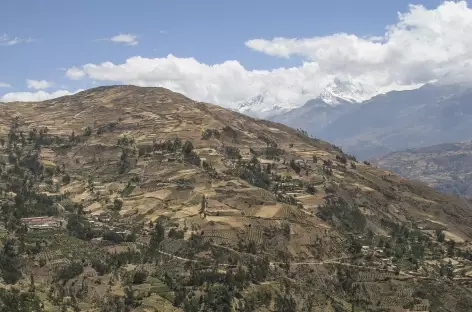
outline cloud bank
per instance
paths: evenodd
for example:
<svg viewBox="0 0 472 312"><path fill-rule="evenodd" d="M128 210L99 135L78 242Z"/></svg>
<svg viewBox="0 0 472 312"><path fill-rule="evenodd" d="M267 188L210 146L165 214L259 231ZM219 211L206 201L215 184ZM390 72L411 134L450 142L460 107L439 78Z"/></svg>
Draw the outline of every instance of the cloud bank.
<svg viewBox="0 0 472 312"><path fill-rule="evenodd" d="M472 11L465 1L448 1L431 10L419 5L410 5L407 13L398 13L398 20L396 24L386 26L386 30L383 36L365 38L354 34L340 33L320 37L300 38L251 39L245 43L248 48L271 56L289 58L296 55L304 58L305 62L299 67L264 70L247 70L237 61L229 61L219 64L204 64L193 58L181 58L171 55L161 58L131 57L121 64L106 62L99 64L88 64L68 69L66 75L72 79L79 79L87 77L96 81L113 82L143 86L162 86L184 94L194 99L216 103L233 109L240 102L260 94L264 94L264 100L259 109L270 109L274 107L291 107L301 105L307 100L317 96L329 82L336 78L342 81L352 81L357 84L369 86L366 90L375 90L381 92L415 88L422 84L447 77L452 80L472 80L472 23ZM364 97L375 95L367 92Z"/></svg>
<svg viewBox="0 0 472 312"><path fill-rule="evenodd" d="M24 102L37 101L42 101L57 98L62 96L71 95L84 90L80 89L72 92L65 90L59 90L52 92L47 92L42 90L34 92L14 92L8 93L0 97L0 102L11 102L20 101Z"/></svg>

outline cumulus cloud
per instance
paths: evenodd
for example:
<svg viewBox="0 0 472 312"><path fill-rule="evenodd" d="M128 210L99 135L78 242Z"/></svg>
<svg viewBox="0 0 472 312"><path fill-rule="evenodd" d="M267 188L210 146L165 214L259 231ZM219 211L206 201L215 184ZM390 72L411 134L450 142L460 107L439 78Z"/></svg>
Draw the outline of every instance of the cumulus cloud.
<svg viewBox="0 0 472 312"><path fill-rule="evenodd" d="M0 35L0 46L11 46L23 43L31 43L35 41L34 39L30 37L26 38L18 37L12 37L7 34L2 34L4 35Z"/></svg>
<svg viewBox="0 0 472 312"><path fill-rule="evenodd" d="M9 84L4 82L0 82L0 88L9 88L12 86Z"/></svg>
<svg viewBox="0 0 472 312"><path fill-rule="evenodd" d="M83 78L85 75L85 73L80 69L76 67L71 67L73 68L66 69L66 76L71 79L73 80L77 80Z"/></svg>
<svg viewBox="0 0 472 312"><path fill-rule="evenodd" d="M54 85L54 84L55 83L44 80L37 80L27 79L27 85L29 89L34 89L38 90L45 89L49 88Z"/></svg>
<svg viewBox="0 0 472 312"><path fill-rule="evenodd" d="M0 102L11 102L20 101L24 102L37 101L42 101L51 99L63 96L71 95L84 90L80 89L72 92L65 90L59 90L52 92L41 91L31 92L14 92L8 93L0 97Z"/></svg>
<svg viewBox="0 0 472 312"><path fill-rule="evenodd" d="M110 62L99 64L87 64L81 67L80 75L76 70L65 72L69 77L86 76L97 81L110 81L143 86L160 86L182 93L194 99L220 104L235 109L238 102L243 101L262 92L266 94L266 103L277 103L281 105L299 102L301 96L308 99L320 93L323 85L329 83L329 78L319 74L318 66L314 63L305 63L302 67L292 68L282 68L271 70L259 70L247 71L238 61L227 61L221 64L211 65L203 64L192 58L180 58L170 55L164 58L155 58L133 57L127 59L125 63L117 65Z"/></svg>
<svg viewBox="0 0 472 312"><path fill-rule="evenodd" d="M121 43L127 45L133 46L138 44L137 36L132 34L119 34L109 38L105 39L115 43Z"/></svg>
<svg viewBox="0 0 472 312"><path fill-rule="evenodd" d="M203 64L192 58L179 58L172 55L160 58L131 57L121 64L106 62L99 64L88 64L78 67L70 68L66 73L69 78L76 79L87 77L96 81L108 81L145 86L162 86L184 94L194 99L211 102L232 108L236 108L240 102L260 95L264 96L264 101L257 101L257 110L269 110L275 107L287 108L302 104L307 100L317 96L332 81L352 82L359 86L365 85L363 97L368 98L380 92L415 88L423 84L446 77L451 80L472 80L472 23L472 12L465 1L447 1L431 11L420 5L411 5L407 13L398 13L398 23L386 26L384 36L367 37L354 34L340 33L315 38L291 38L257 39L250 40L245 43L247 47L271 56L289 58L296 55L303 57L305 61L301 66L290 68L278 68L270 70L247 70L238 61L229 61L219 64Z"/></svg>
<svg viewBox="0 0 472 312"><path fill-rule="evenodd" d="M275 38L271 40L261 39L250 40L245 43L247 47L269 55L287 58L296 55L301 56L312 62L319 64L321 71L339 75L347 73L353 77L388 88L393 84L407 85L426 82L441 78L447 75L451 77L459 75L465 71L469 74L472 57L472 38L469 34L472 30L472 11L467 5L467 1L446 1L435 9L429 10L421 5L410 5L408 13L398 13L398 20L396 24L387 26L385 34L380 36L365 38L353 34L341 33L328 36L309 38Z"/></svg>

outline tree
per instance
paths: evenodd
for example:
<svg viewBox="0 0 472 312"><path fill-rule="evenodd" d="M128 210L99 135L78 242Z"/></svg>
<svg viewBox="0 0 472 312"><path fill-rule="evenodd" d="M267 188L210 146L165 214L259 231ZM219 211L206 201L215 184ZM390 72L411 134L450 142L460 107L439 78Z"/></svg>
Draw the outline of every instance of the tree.
<svg viewBox="0 0 472 312"><path fill-rule="evenodd" d="M57 272L57 277L62 280L68 280L76 277L82 273L84 269L83 265L79 262L73 262L68 265L64 267Z"/></svg>
<svg viewBox="0 0 472 312"><path fill-rule="evenodd" d="M139 270L141 271L136 271L133 275L133 279L132 283L135 284L143 284L145 281L148 275L149 274L145 271L143 271Z"/></svg>
<svg viewBox="0 0 472 312"><path fill-rule="evenodd" d="M123 205L123 201L121 199L117 198L115 198L113 204L113 210L118 211L120 211Z"/></svg>
<svg viewBox="0 0 472 312"><path fill-rule="evenodd" d="M201 216L203 214L204 218L206 215L207 201L205 195L203 195L202 198L201 203L201 207L199 212Z"/></svg>
<svg viewBox="0 0 472 312"><path fill-rule="evenodd" d="M165 236L165 229L161 223L162 222L156 222L154 230L151 237L150 244L151 249L158 249L159 246L162 241L164 240Z"/></svg>
<svg viewBox="0 0 472 312"><path fill-rule="evenodd" d="M70 175L66 173L66 174L62 176L62 183L65 184L69 184L71 180L71 179Z"/></svg>
<svg viewBox="0 0 472 312"><path fill-rule="evenodd" d="M192 142L191 142L187 140L186 140L183 145L182 147L182 151L184 154L185 155L190 155L190 154L193 150L193 146Z"/></svg>
<svg viewBox="0 0 472 312"><path fill-rule="evenodd" d="M291 294L287 291L283 294L279 294L281 293L276 294L275 303L275 311L280 312L293 312L297 311L297 305L295 300Z"/></svg>
<svg viewBox="0 0 472 312"><path fill-rule="evenodd" d="M445 233L441 230L436 230L436 233L437 241L441 243L445 241Z"/></svg>

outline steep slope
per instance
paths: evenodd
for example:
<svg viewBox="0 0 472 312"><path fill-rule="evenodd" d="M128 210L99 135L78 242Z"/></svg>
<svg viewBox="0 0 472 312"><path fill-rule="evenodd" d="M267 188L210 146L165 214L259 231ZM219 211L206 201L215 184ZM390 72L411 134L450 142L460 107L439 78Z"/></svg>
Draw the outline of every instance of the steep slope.
<svg viewBox="0 0 472 312"><path fill-rule="evenodd" d="M63 305L86 311L124 311L199 311L285 311L376 311L405 306L466 311L472 303L467 274L472 268L468 242L472 237L472 212L469 201L436 191L422 184L400 178L386 171L358 162L327 142L311 139L301 132L280 124L251 118L210 104L197 102L165 89L123 86L93 88L75 95L37 103L14 103L0 106L1 135L5 140L0 145L0 201L4 231L4 247L1 254L3 283L16 282L21 291L27 289L52 310ZM58 226L19 218L40 216L46 214L65 219ZM442 263L446 253L457 260Z"/></svg>
<svg viewBox="0 0 472 312"><path fill-rule="evenodd" d="M413 149L393 153L373 159L372 162L380 167L384 168L409 179L414 179L422 181L439 190L464 196L472 197L472 143L469 142L465 143L446 143L423 148Z"/></svg>
<svg viewBox="0 0 472 312"><path fill-rule="evenodd" d="M466 86L452 85L439 85L429 84L415 90L392 92L377 96L365 102L356 110L342 116L323 129L317 136L341 146L347 151L363 159L384 155L390 152L412 148L422 147L442 143L463 141L471 138L472 110L469 104L472 97L472 90Z"/></svg>

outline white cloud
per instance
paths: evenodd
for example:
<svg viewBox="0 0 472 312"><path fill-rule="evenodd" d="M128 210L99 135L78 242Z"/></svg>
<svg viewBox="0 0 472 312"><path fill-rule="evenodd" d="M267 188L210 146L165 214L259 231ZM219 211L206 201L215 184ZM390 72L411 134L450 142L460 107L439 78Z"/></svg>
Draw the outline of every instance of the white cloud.
<svg viewBox="0 0 472 312"><path fill-rule="evenodd" d="M0 88L9 88L12 86L9 84L4 82L0 82Z"/></svg>
<svg viewBox="0 0 472 312"><path fill-rule="evenodd" d="M30 37L26 38L16 37L12 37L7 34L2 34L4 35L0 35L0 46L11 46L16 45L22 43L31 43L35 41L36 40Z"/></svg>
<svg viewBox="0 0 472 312"><path fill-rule="evenodd" d="M164 30L160 30L159 33L163 35L168 34L168 31Z"/></svg>
<svg viewBox="0 0 472 312"><path fill-rule="evenodd" d="M31 92L14 92L8 93L0 97L0 102L9 102L20 101L24 102L37 101L42 101L51 99L67 95L71 95L84 90L80 90L72 92L65 90L59 90L52 92L41 91Z"/></svg>
<svg viewBox="0 0 472 312"><path fill-rule="evenodd" d="M49 82L45 80L35 80L27 79L27 85L29 89L34 89L38 90L45 89L49 88L55 84L53 82Z"/></svg>
<svg viewBox="0 0 472 312"><path fill-rule="evenodd" d="M116 43L124 43L122 44L133 46L138 44L137 36L132 34L119 34L107 39L105 39Z"/></svg>
<svg viewBox="0 0 472 312"><path fill-rule="evenodd" d="M77 80L83 78L85 75L85 73L80 69L76 67L73 67L66 70L66 76L71 79L73 80Z"/></svg>
<svg viewBox="0 0 472 312"><path fill-rule="evenodd" d="M307 100L318 95L329 82L336 78L342 81L352 81L357 84L369 86L365 90L377 90L383 92L417 87L425 83L445 77L456 80L472 79L472 26L472 12L465 1L456 2L448 1L429 11L422 6L410 5L408 13L398 14L398 22L393 25L387 25L385 35L367 37L344 33L312 38L294 38L256 39L247 41L246 46L257 51L273 56L288 58L295 55L301 56L306 60L301 66L290 68L280 68L269 70L247 70L238 61L229 61L219 64L209 65L201 63L192 58L179 58L172 55L162 58L131 57L122 64L107 62L99 64L89 64L68 69L66 75L73 79L87 77L97 81L108 81L145 86L162 86L184 94L197 100L207 101L234 108L237 102L242 101L260 94L264 94L264 101L257 109L270 109L274 106L287 107L303 104ZM368 97L375 93L368 91L364 96Z"/></svg>
<svg viewBox="0 0 472 312"><path fill-rule="evenodd" d="M192 58L180 58L170 55L164 58L152 58L134 57L127 59L126 63L117 65L110 62L99 64L88 64L81 67L82 75L74 70L71 79L80 76L86 76L97 81L110 81L143 86L161 86L184 94L194 99L220 104L229 107L234 107L235 103L244 100L266 90L266 102L271 103L277 103L281 105L299 102L301 94L307 99L320 93L323 86L329 82L329 78L318 74L317 64L311 63L306 63L302 66L297 68L282 68L269 71L265 70L247 71L238 61L227 61L221 64L211 65L203 64ZM66 74L70 74L69 70Z"/></svg>
<svg viewBox="0 0 472 312"><path fill-rule="evenodd" d="M287 58L294 55L302 56L311 62L319 64L321 71L337 75L347 73L351 76L387 88L394 84L408 85L417 83L421 83L440 78L447 74L457 75L465 70L470 74L470 68L463 68L470 65L472 61L472 38L469 34L472 30L472 11L467 5L466 1L446 1L435 9L427 10L423 5L410 5L408 13L398 13L398 23L386 27L386 33L382 36L363 38L352 34L340 33L328 36L309 38L276 38L271 40L257 39L247 41L245 46L269 55Z"/></svg>

